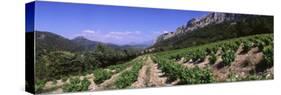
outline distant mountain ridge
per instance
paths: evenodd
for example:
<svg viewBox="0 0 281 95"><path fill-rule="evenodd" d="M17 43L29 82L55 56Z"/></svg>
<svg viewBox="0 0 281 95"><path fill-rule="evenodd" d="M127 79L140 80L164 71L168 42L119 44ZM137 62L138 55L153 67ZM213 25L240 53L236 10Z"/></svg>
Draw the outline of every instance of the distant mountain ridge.
<svg viewBox="0 0 281 95"><path fill-rule="evenodd" d="M74 51L72 50L76 48L76 47L75 43L68 39L54 33L48 32L34 31L36 32L27 32L27 35L35 35L36 49L37 50L44 50L42 49L51 50L61 50Z"/></svg>
<svg viewBox="0 0 281 95"><path fill-rule="evenodd" d="M88 50L93 50L94 49L96 45L100 44L104 44L103 43L95 41L93 41L89 40L82 36L79 36L71 40L73 42L78 46L74 49L77 51L78 51L85 50L83 51Z"/></svg>
<svg viewBox="0 0 281 95"><path fill-rule="evenodd" d="M94 50L97 45L99 44L103 45L116 49L121 49L119 50L131 48L143 49L149 46L135 45L124 45L120 46L115 44L110 43L106 43L95 41L90 40L82 36L74 37L76 38L70 39L64 38L64 37L57 34L50 32L37 31L33 32L27 32L27 35L34 35L35 32L36 38L36 44L37 50L41 51L41 50L45 49L46 50L58 50L75 51L81 51Z"/></svg>

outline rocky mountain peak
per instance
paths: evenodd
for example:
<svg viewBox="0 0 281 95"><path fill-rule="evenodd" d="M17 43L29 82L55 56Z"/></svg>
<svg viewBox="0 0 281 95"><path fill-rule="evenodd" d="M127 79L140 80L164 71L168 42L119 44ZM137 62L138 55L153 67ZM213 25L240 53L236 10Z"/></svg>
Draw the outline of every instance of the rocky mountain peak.
<svg viewBox="0 0 281 95"><path fill-rule="evenodd" d="M218 24L223 22L228 21L234 20L240 17L240 15L238 14L223 13L219 13L213 12L215 13L210 13L205 16L197 18L193 18L189 20L186 24L181 26L177 28L175 32L173 32L165 33L161 35L158 37L156 42L168 39L169 38L173 37L177 35L179 35L186 32L190 32L197 29L202 28L208 25L213 24Z"/></svg>

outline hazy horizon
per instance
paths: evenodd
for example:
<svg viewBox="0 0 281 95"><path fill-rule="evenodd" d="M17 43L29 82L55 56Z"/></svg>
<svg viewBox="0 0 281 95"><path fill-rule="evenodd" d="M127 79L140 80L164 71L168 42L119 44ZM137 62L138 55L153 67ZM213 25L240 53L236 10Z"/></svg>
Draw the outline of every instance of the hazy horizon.
<svg viewBox="0 0 281 95"><path fill-rule="evenodd" d="M100 42L117 44L118 45L137 44L154 41L157 36L166 32L174 32L176 29L178 27L186 24L188 20L206 15L209 12L202 12L182 10L174 10L147 8L126 7L118 6L110 6L100 5L86 4L64 3L37 1L36 2L35 19L35 23L34 30L45 31L54 33L62 36L69 39L72 39L76 37L81 36L93 41L100 41Z"/></svg>

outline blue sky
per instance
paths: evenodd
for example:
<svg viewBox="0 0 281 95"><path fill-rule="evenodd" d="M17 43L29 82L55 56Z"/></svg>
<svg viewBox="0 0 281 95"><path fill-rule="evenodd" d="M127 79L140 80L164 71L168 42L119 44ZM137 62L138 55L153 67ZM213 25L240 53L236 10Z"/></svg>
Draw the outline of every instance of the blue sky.
<svg viewBox="0 0 281 95"><path fill-rule="evenodd" d="M203 16L207 14L207 12L186 11L178 10L173 10L145 8L126 7L114 6L107 6L87 4L61 3L36 1L35 18L35 30L52 32L63 36L67 38L72 39L78 36L83 36L88 39L108 43L112 43L120 45L129 44L136 44L145 42L155 40L157 36L163 33L168 32L175 31L177 27L186 24L189 19L193 18L197 18Z"/></svg>

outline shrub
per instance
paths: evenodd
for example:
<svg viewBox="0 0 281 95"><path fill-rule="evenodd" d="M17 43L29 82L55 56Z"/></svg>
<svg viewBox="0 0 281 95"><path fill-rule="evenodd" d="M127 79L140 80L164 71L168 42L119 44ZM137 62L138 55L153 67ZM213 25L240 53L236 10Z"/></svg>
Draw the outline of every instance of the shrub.
<svg viewBox="0 0 281 95"><path fill-rule="evenodd" d="M45 85L46 81L42 80L36 80L35 83L35 92L38 93L42 92L43 88Z"/></svg>
<svg viewBox="0 0 281 95"><path fill-rule="evenodd" d="M214 64L217 59L216 58L215 54L211 54L209 58L210 64Z"/></svg>
<svg viewBox="0 0 281 95"><path fill-rule="evenodd" d="M267 46L263 49L265 64L266 62L267 66L271 66L269 67L273 66L273 48L270 44L269 46Z"/></svg>
<svg viewBox="0 0 281 95"><path fill-rule="evenodd" d="M223 63L226 67L226 65L230 65L232 61L233 62L235 58L235 52L232 50L227 50L227 51L223 53L222 57L223 61Z"/></svg>
<svg viewBox="0 0 281 95"><path fill-rule="evenodd" d="M95 75L94 82L98 84L99 84L106 80L107 79L109 79L111 77L112 73L106 70L102 69L98 69L94 70L94 77Z"/></svg>
<svg viewBox="0 0 281 95"><path fill-rule="evenodd" d="M82 81L78 78L73 78L75 79L70 79L70 83L63 86L63 91L68 92L84 91L87 91L88 89L88 85L89 87L90 83L87 79L83 79Z"/></svg>
<svg viewBox="0 0 281 95"><path fill-rule="evenodd" d="M116 88L125 88L129 86L134 82L137 80L138 74L139 71L142 66L140 63L135 63L132 68L131 70L123 72L118 78L115 83L116 84Z"/></svg>
<svg viewBox="0 0 281 95"><path fill-rule="evenodd" d="M67 81L68 78L67 77L63 77L62 79L62 83L63 82Z"/></svg>

